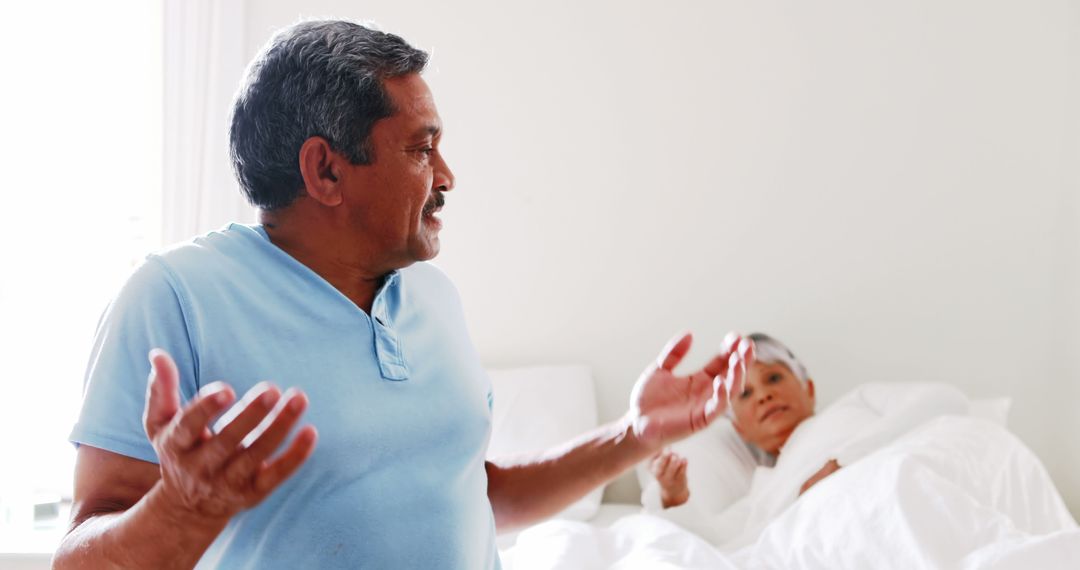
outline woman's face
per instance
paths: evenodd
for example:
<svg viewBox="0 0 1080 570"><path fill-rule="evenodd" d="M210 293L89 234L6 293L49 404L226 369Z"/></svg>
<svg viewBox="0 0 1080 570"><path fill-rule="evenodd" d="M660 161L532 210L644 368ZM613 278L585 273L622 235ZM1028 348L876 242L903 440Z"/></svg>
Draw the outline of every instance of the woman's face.
<svg viewBox="0 0 1080 570"><path fill-rule="evenodd" d="M755 361L749 369L743 394L733 395L731 405L734 416L734 426L743 439L770 453L776 454L799 424L813 414L815 402L813 381L801 382L783 363L768 363Z"/></svg>

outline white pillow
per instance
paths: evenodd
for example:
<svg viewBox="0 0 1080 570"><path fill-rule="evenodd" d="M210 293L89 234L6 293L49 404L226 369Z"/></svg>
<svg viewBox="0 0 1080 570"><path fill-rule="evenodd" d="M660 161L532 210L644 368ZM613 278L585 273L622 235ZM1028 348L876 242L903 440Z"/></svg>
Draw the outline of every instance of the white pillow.
<svg viewBox="0 0 1080 570"><path fill-rule="evenodd" d="M487 456L489 460L534 455L565 443L598 426L598 415L594 385L590 370L587 366L545 366L539 367L488 370L493 387L493 429ZM596 515L604 492L602 487L591 492L555 517L586 521Z"/></svg>

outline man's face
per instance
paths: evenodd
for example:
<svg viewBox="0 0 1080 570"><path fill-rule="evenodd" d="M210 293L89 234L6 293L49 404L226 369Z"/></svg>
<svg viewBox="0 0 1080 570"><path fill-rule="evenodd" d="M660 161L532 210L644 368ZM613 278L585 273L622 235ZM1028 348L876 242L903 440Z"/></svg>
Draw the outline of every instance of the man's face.
<svg viewBox="0 0 1080 570"><path fill-rule="evenodd" d="M770 453L777 453L798 425L813 414L815 401L812 381L801 382L783 363L754 362L749 369L743 393L732 397L731 405L734 416L734 427L745 440Z"/></svg>
<svg viewBox="0 0 1080 570"><path fill-rule="evenodd" d="M366 246L374 248L390 267L399 268L434 257L438 253L441 222L437 216L443 202L442 194L453 189L455 179L439 151L442 124L427 84L418 74L385 79L383 85L395 108L394 115L376 122L369 137L374 158L370 165L348 165L345 199L349 207L350 225L356 232L355 239L368 241Z"/></svg>

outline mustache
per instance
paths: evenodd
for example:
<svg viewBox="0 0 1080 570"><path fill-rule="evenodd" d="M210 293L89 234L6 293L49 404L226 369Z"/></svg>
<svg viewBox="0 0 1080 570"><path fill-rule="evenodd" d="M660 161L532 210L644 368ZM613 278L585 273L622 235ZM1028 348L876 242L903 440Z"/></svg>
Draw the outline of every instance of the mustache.
<svg viewBox="0 0 1080 570"><path fill-rule="evenodd" d="M423 214L428 215L436 209L443 207L445 203L444 193L436 191L423 208Z"/></svg>

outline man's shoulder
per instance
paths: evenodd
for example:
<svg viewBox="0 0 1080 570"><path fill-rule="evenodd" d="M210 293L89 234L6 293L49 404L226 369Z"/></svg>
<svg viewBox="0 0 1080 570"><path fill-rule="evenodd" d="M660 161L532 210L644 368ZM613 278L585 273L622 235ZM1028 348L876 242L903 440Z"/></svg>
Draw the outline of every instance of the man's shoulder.
<svg viewBox="0 0 1080 570"><path fill-rule="evenodd" d="M402 281L412 287L434 288L440 290L447 290L451 291L456 295L458 291L449 277L441 268L430 262L418 262L400 270L399 271Z"/></svg>
<svg viewBox="0 0 1080 570"><path fill-rule="evenodd" d="M240 224L231 223L221 228L165 247L149 256L170 267L180 267L193 263L202 263L216 257L227 257L239 255L258 247L259 241L263 239L256 228Z"/></svg>
<svg viewBox="0 0 1080 570"><path fill-rule="evenodd" d="M198 280L224 274L235 274L239 267L256 263L260 257L259 253L267 242L255 227L232 223L222 228L166 247L147 256L148 262L155 263L174 281Z"/></svg>
<svg viewBox="0 0 1080 570"><path fill-rule="evenodd" d="M459 291L447 274L439 267L429 262L418 262L398 271L402 290L410 305L418 304L439 312L448 312L459 316L463 313L462 300Z"/></svg>
<svg viewBox="0 0 1080 570"><path fill-rule="evenodd" d="M451 281L444 271L435 264L429 261L418 261L398 271L404 276L408 276L411 278L435 280L440 280L448 282Z"/></svg>

